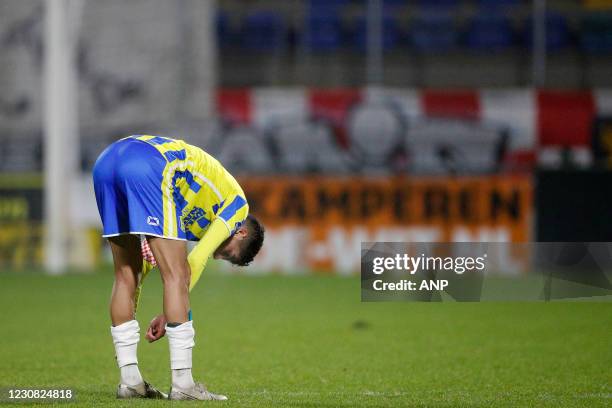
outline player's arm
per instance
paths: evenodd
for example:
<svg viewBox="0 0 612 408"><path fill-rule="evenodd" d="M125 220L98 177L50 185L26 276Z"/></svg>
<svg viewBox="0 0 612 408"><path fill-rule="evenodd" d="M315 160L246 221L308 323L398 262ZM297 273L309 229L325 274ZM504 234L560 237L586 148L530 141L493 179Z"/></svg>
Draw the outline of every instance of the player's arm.
<svg viewBox="0 0 612 408"><path fill-rule="evenodd" d="M190 290L194 287L201 275L209 258L220 245L238 229L248 214L249 207L245 198L240 194L236 194L225 200L224 204L217 212L217 216L210 225L197 245L191 252L188 257L191 273Z"/></svg>
<svg viewBox="0 0 612 408"><path fill-rule="evenodd" d="M229 236L229 231L224 221L217 218L211 223L203 236L197 244L188 255L188 261L191 271L190 285L189 290L193 288L201 276L208 260L212 256L214 252ZM149 342L153 342L159 339L165 335L165 331L166 319L164 315L160 314L151 321L145 337Z"/></svg>
<svg viewBox="0 0 612 408"><path fill-rule="evenodd" d="M188 261L191 271L191 277L189 290L191 291L201 276L203 272L208 260L213 254L216 249L230 236L230 232L224 220L216 218L209 226L205 233L197 244L188 255Z"/></svg>
<svg viewBox="0 0 612 408"><path fill-rule="evenodd" d="M200 278L209 259L217 248L238 229L248 214L249 207L244 197L237 195L230 200L226 200L224 206L218 210L218 215L211 223L205 233L197 244L188 255L188 261L191 271L190 288L190 292ZM166 322L163 314L154 318L151 323L147 332L146 337L150 343L164 336L165 332L164 326Z"/></svg>

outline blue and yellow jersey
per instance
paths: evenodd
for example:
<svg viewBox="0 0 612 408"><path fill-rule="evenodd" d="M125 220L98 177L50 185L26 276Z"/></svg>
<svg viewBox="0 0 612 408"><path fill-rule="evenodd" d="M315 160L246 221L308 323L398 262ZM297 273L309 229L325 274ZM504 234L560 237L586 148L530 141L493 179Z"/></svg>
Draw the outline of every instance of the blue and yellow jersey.
<svg viewBox="0 0 612 408"><path fill-rule="evenodd" d="M222 220L226 226L230 235L237 230L247 217L249 209L243 190L233 176L213 157L201 149L183 141L160 136L141 135L129 137L149 144L156 149L167 162L163 171L161 186L163 210L163 236L194 241L199 241L211 223L216 219Z"/></svg>
<svg viewBox="0 0 612 408"><path fill-rule="evenodd" d="M199 148L188 144L181 140L155 136L140 135L127 137L110 145L100 154L93 168L93 182L96 199L103 226L103 237L110 238L126 234L151 236L172 239L199 241L189 254L188 260L191 270L190 288L194 287L213 252L245 222L249 209L243 190L231 174L214 158ZM147 263L143 262L143 277L145 276Z"/></svg>

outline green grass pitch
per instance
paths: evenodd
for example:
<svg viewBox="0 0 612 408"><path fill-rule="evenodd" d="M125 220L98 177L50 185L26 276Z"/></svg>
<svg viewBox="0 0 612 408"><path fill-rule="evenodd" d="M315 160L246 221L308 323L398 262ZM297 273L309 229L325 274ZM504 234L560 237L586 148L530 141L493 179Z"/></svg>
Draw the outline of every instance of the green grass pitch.
<svg viewBox="0 0 612 408"><path fill-rule="evenodd" d="M361 303L359 278L325 277L253 277L206 274L192 294L196 340L194 355L194 376L207 384L212 391L229 395L230 401L206 403L219 406L356 407L364 406L517 407L612 406L612 303ZM108 302L113 272L104 270L97 273L51 277L35 273L0 273L0 308L2 312L0 344L0 387L72 387L76 392L76 402L67 406L169 406L167 401L116 401L114 397L118 377L109 330ZM166 391L170 382L167 340L153 344L141 341L139 348L140 367L146 379ZM143 335L148 322L161 309L161 283L156 271L146 284L138 317ZM180 405L193 406L203 403L189 402Z"/></svg>

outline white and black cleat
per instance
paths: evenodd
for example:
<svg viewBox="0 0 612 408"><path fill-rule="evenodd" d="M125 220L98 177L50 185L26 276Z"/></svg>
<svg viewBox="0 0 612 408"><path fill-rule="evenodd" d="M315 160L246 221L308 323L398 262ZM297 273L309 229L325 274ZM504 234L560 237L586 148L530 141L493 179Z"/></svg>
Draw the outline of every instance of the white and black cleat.
<svg viewBox="0 0 612 408"><path fill-rule="evenodd" d="M225 395L217 394L212 393L208 391L204 385L200 383L196 383L191 389L170 388L169 399L172 400L218 400L223 401L228 399Z"/></svg>
<svg viewBox="0 0 612 408"><path fill-rule="evenodd" d="M147 382L144 382L136 386L131 386L120 384L117 389L117 398L120 399L143 398L150 399L168 399L168 395L158 390Z"/></svg>

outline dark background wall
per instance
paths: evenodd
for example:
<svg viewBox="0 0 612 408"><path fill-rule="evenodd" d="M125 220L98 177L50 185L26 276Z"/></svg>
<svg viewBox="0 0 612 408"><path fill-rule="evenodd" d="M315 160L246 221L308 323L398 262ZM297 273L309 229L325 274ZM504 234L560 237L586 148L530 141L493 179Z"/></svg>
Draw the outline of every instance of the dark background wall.
<svg viewBox="0 0 612 408"><path fill-rule="evenodd" d="M581 171L570 170L564 171L543 171L537 171L535 194L537 219L536 224L536 231L537 241L612 241L612 172L595 170Z"/></svg>

